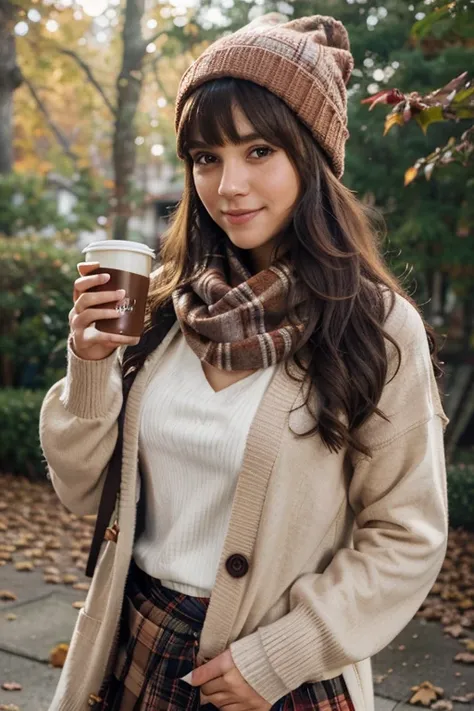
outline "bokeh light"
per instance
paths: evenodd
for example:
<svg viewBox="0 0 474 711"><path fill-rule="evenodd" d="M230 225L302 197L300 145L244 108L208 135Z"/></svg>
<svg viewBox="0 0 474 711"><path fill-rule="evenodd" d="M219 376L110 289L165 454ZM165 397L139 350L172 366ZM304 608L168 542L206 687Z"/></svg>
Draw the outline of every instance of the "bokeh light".
<svg viewBox="0 0 474 711"><path fill-rule="evenodd" d="M83 9L86 14L92 17L97 17L105 12L108 8L109 4L108 0L80 0L79 3Z"/></svg>
<svg viewBox="0 0 474 711"><path fill-rule="evenodd" d="M20 21L15 25L14 30L16 35L20 36L24 36L28 34L29 28L28 24L24 21Z"/></svg>
<svg viewBox="0 0 474 711"><path fill-rule="evenodd" d="M59 29L59 25L57 21L52 19L49 19L46 23L46 29L50 32L55 32Z"/></svg>
<svg viewBox="0 0 474 711"><path fill-rule="evenodd" d="M33 8L29 10L27 15L29 20L36 23L41 21L41 15L39 11Z"/></svg>

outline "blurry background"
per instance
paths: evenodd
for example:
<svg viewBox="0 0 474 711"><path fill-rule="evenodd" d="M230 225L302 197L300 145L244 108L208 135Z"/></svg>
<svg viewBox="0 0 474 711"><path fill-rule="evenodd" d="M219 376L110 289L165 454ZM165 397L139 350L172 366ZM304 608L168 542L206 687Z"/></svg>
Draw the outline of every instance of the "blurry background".
<svg viewBox="0 0 474 711"><path fill-rule="evenodd" d="M80 250L92 240L108 238L138 240L157 248L171 210L180 198L183 174L176 158L173 119L174 99L180 77L192 60L214 39L271 10L292 18L319 13L333 15L347 25L356 65L349 87L349 137L344 183L383 214L388 228L382 244L386 259L443 339L445 408L451 420L446 437L450 531L448 554L435 586L417 614L396 641L374 659L378 711L391 711L398 702L411 701L443 711L474 707L474 238L474 86L474 2L468 0L177 0L0 0L0 422L0 600L6 612L0 621L0 685L0 708L47 711L58 674L43 663L62 666L75 615L90 584L83 577L93 521L72 515L60 505L46 478L38 440L38 413L46 389L64 375L67 320Z"/></svg>

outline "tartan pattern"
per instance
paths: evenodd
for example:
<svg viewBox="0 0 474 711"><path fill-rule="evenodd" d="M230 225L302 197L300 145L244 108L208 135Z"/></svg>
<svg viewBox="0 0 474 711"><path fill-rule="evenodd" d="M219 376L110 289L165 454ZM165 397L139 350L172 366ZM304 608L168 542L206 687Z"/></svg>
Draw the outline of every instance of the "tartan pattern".
<svg viewBox="0 0 474 711"><path fill-rule="evenodd" d="M342 177L344 170L345 144L349 134L347 127L347 86L354 64L347 32L342 23L331 17L316 15L282 23L274 13L257 19L238 31L216 41L195 60L182 77L178 91L175 112L175 125L177 136L177 150L179 157L184 158L185 150L182 139L181 118L187 99L201 84L226 76L248 80L266 88L284 101L308 128L325 152L336 177Z"/></svg>
<svg viewBox="0 0 474 711"><path fill-rule="evenodd" d="M175 290L173 297L174 308L182 330L190 346L200 359L222 370L248 370L265 368L284 360L301 346L306 317L299 321L294 314L288 313L288 300L291 288L295 281L289 264L282 259L255 275L251 274L227 242L221 246L219 251L209 256L206 270L191 281ZM299 293L295 306L304 306L303 296Z"/></svg>
<svg viewBox="0 0 474 711"><path fill-rule="evenodd" d="M112 676L105 682L99 695L104 700L96 707L102 711L201 711L217 711L217 707L211 704L200 705L200 690L179 679L195 668L200 635L210 598L193 597L163 587L158 580L151 578L132 563L127 585L119 648ZM305 684L276 702L271 711L355 711L342 675L331 680Z"/></svg>

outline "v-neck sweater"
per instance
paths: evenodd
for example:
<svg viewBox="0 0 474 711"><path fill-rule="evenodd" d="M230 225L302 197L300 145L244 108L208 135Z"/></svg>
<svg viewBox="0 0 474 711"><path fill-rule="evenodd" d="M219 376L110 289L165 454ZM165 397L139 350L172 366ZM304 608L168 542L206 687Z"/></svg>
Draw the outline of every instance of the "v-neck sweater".
<svg viewBox="0 0 474 711"><path fill-rule="evenodd" d="M389 644L414 616L436 580L446 554L448 534L447 484L442 433L447 423L435 381L424 325L416 309L400 295L383 327L401 349L401 364L394 346L387 340L388 374L378 405L387 419L374 414L358 430L359 437L373 451L370 458L347 449L330 453L319 436L297 437L315 424L302 405L301 385L287 374L284 362L279 364L251 425L215 583L200 636L197 662L208 661L229 648L235 665L249 685L271 704L306 682L321 681L343 675L356 711L375 711L370 657ZM144 392L179 327L176 323L143 365L130 390L125 414L121 485L117 511L119 537L104 544L85 604L79 615L50 711L90 711L91 694L97 694L113 659L126 579L132 555L136 519L139 425ZM47 392L40 414L40 439L53 485L61 501L77 515L97 513L107 467L117 439L117 420L123 400L119 349L102 361L83 361L68 350L68 374ZM229 562L235 554L248 563L243 575L236 577Z"/></svg>
<svg viewBox="0 0 474 711"><path fill-rule="evenodd" d="M274 366L259 370L217 392L209 384L200 361L180 330L166 351L144 393L140 424L139 449L145 501L145 526L134 547L133 556L139 567L153 577L159 579L165 587L193 596L210 597L214 585L250 426L265 391L275 371Z"/></svg>

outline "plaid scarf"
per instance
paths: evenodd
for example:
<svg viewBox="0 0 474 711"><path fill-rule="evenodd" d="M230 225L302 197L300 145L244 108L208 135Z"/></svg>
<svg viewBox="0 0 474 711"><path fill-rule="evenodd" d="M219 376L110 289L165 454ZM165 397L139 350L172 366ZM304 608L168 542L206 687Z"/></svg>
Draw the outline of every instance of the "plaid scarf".
<svg viewBox="0 0 474 711"><path fill-rule="evenodd" d="M282 258L264 270L252 276L230 244L226 244L210 256L205 270L182 286L175 290L173 297L174 308L182 330L191 348L201 360L225 371L258 369L265 368L284 360L301 346L306 319L297 318L294 308L290 314L288 303L290 292L295 285L295 276L290 264ZM300 294L296 296L295 307L304 306L304 296Z"/></svg>

